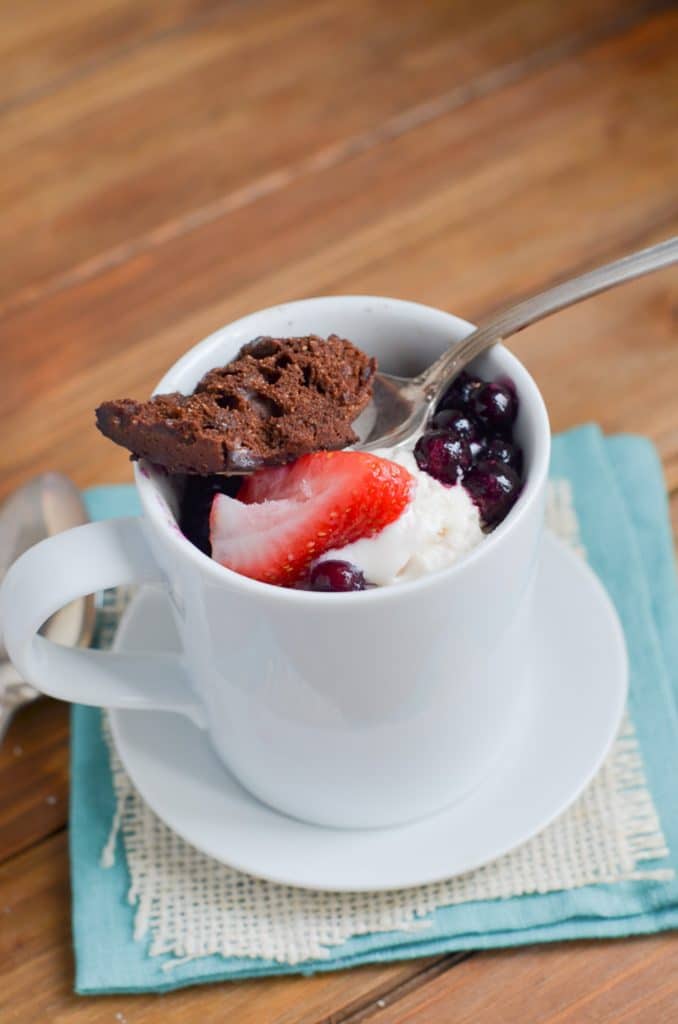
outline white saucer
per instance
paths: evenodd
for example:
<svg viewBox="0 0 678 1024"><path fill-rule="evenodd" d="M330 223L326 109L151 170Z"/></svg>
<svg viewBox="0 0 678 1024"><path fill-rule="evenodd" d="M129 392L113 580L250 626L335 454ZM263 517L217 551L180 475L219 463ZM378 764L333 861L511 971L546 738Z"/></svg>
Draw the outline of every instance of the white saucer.
<svg viewBox="0 0 678 1024"><path fill-rule="evenodd" d="M627 692L627 662L623 635L615 612L601 584L584 562L553 537L546 536L537 585L533 701L526 731L507 751L490 777L465 799L433 817L404 827L373 830L336 830L310 825L274 812L244 790L228 773L211 749L206 735L181 716L164 712L113 711L111 717L114 740L124 766L142 796L161 819L194 846L217 859L250 874L291 885L330 890L372 890L402 888L437 881L477 867L518 846L551 822L580 794L600 766L618 730ZM178 643L167 598L156 590L142 591L129 608L118 631L117 650L177 649Z"/></svg>

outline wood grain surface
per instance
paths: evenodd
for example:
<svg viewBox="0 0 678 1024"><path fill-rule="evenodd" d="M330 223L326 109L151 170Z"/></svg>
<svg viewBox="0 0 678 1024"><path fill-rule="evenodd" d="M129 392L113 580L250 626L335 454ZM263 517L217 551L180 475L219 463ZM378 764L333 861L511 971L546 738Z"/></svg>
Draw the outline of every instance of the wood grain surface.
<svg viewBox="0 0 678 1024"><path fill-rule="evenodd" d="M104 396L144 396L178 355L218 325L259 307L311 294L359 292L417 299L475 319L556 279L678 232L678 14L672 4L607 0L489 0L477 5L448 0L417 4L394 0L62 0L57 4L0 0L0 248L0 418L0 497L38 471L61 468L82 485L130 479L127 456L101 438L92 427L92 409ZM44 698L18 714L0 751L0 1021L113 1022L229 1021L236 1024L496 1022L500 1024L660 1024L678 1019L675 936L452 956L322 975L209 986L166 995L77 998L72 992L67 845L68 711ZM664 464L674 526L678 531L678 358L675 274L667 271L581 305L524 332L511 343L544 391L555 431L590 420L610 431L636 431L653 438Z"/></svg>

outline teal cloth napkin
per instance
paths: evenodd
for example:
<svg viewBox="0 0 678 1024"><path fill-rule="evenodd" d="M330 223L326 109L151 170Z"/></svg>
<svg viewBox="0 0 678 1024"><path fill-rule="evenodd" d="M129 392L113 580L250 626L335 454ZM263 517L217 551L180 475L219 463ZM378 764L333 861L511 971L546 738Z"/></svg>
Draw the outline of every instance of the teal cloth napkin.
<svg viewBox="0 0 678 1024"><path fill-rule="evenodd" d="M591 564L608 589L624 626L631 663L630 706L644 760L647 777L671 855L656 866L672 867L677 876L673 881L631 881L507 899L471 902L437 910L425 932L379 933L354 938L331 950L329 959L292 967L258 959L209 957L162 969L170 956L148 957L148 943L133 940L133 908L127 900L129 879L120 837L113 869L99 867L115 807L107 751L101 737L100 711L76 705L72 713L70 846L73 901L73 931L76 959L76 991L82 994L168 990L196 983L268 975L334 970L369 962L384 962L460 950L503 947L578 938L617 937L656 932L678 926L678 593L662 469L649 441L628 435L604 439L597 427L587 425L555 438L551 475L571 480L582 537ZM132 487L99 487L86 493L91 516L100 519L139 511Z"/></svg>

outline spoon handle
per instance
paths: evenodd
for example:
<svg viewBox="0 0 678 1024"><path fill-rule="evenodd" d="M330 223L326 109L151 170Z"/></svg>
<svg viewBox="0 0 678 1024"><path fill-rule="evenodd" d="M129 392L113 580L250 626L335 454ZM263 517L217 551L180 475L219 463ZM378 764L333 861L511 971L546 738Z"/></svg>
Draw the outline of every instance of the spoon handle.
<svg viewBox="0 0 678 1024"><path fill-rule="evenodd" d="M445 352L419 379L419 384L424 387L429 398L435 397L439 389L489 346L520 331L540 319L589 297L630 280L678 262L678 240L677 236L573 278L499 312L486 323Z"/></svg>

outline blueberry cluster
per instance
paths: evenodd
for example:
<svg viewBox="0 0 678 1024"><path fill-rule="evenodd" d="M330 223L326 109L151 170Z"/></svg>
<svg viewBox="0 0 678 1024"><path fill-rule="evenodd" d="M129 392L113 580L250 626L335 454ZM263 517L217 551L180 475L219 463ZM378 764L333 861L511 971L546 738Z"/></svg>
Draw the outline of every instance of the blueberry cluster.
<svg viewBox="0 0 678 1024"><path fill-rule="evenodd" d="M439 403L428 428L416 443L414 453L419 468L448 486L462 483L479 510L484 530L489 531L504 519L520 494L524 453L513 437L513 429L518 412L519 402L513 382L506 378L488 382L463 371L453 382Z"/></svg>

